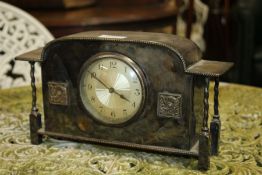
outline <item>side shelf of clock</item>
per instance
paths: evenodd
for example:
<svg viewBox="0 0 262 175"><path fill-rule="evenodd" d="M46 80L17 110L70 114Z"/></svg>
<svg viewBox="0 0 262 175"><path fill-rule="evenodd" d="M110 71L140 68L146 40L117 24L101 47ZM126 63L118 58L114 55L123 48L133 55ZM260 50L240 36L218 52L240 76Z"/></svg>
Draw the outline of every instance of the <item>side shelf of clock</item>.
<svg viewBox="0 0 262 175"><path fill-rule="evenodd" d="M36 90L34 82L34 62L44 62L41 57L33 52L18 57L19 60L29 61L31 65L32 93L32 111L30 115L30 126L31 140L32 144L40 144L42 141L42 136L47 135L52 137L76 141L93 143L119 147L179 155L198 158L198 163L199 169L207 170L209 166L209 156L218 154L218 150L220 130L220 123L218 107L218 96L219 76L226 72L233 64L229 63L203 60L184 60L193 63L186 67L182 56L184 56L199 57L197 47L189 41L173 38L182 44L173 47L159 43L166 39L168 42L170 35L153 34L133 32L127 33L123 36L114 38L117 34L108 32L111 35L101 35L101 33L89 40L87 36L94 33L82 34L88 39L79 39L76 37L57 41L59 46L65 46L62 50L67 50L71 47L72 51L76 50L75 46L81 49L90 51L90 53L78 52L82 54L79 58L78 62L70 62L75 53L65 52L66 53L58 52L52 55L60 55L64 60L62 61L66 70L70 70L70 76L63 74L56 75L48 70L48 63L60 63L55 61L56 57L51 55L52 59L42 64L42 69L45 69L43 83L43 90L45 113L45 130L43 130L41 122L41 116L38 112L36 105ZM134 118L135 112L128 114L126 120L125 117L111 120L107 119L115 115L115 111L109 111L103 114L96 111L101 107L108 110L106 105L102 106L104 98L100 96L92 98L85 97L85 93L91 95L97 93L96 91L89 91L82 93L82 97L87 103L87 113L77 106L77 88L70 88L71 86L76 87L74 69L78 70L82 67L81 75L80 86L86 87L85 82L90 82L90 89L96 87L98 91L103 90L103 94L108 96L112 95L117 104L127 104L136 97L129 96L124 93L117 90L114 86L104 79L96 75L102 74L101 70L93 69L102 64L107 64L106 60L91 63L87 62L88 66L83 66L87 59L93 55L97 55L102 51L108 51L101 54L116 53L111 55L110 59L119 53L130 58L131 62L135 61L138 67L142 66L143 71L151 83L150 85L151 91L149 92L152 104L147 104L151 110L147 113L143 110L141 116ZM208 127L209 95L209 82L211 78L215 78L214 99L214 116L210 125L210 132ZM189 111L194 105L194 90L199 82L200 98L196 103L201 110L201 116L194 117L194 111ZM130 93L144 94L145 86L138 86L129 82L129 91L133 87L135 91L130 91ZM140 76L141 72L137 74L133 71L141 68L135 68L119 59L118 63L131 70L132 75ZM114 124L114 120L119 124L132 118L132 122L127 122L124 126L104 125L100 122L106 121L106 123ZM60 99L51 99L47 96L53 91L59 91ZM66 109L71 109L76 110L71 114L62 113L54 116L55 113ZM82 120L80 128L73 124L79 122L70 116L74 115ZM62 126L63 117L68 118L70 127ZM158 82L157 78L162 76L170 77L163 81L164 85ZM62 85L64 87L57 86L57 82L62 82L67 80L71 83ZM110 74L114 77L115 70L105 72L102 76ZM100 102L90 109L92 100ZM57 129L53 121L57 121L61 127ZM122 138L119 134L119 131L127 133ZM201 129L195 133L195 128L197 124ZM119 71L123 71L123 76L129 76L124 69ZM122 77L123 81L128 84L128 78ZM153 55L157 55L160 59L151 59ZM110 36L104 40L100 38L101 36ZM61 81L60 76L68 77ZM92 119L91 115L99 120L97 121ZM198 125L195 120L201 120ZM50 90L50 83L54 85ZM126 105L122 110L126 112ZM93 50L87 49L92 46ZM154 38L155 35L162 36ZM72 95L67 98L68 93ZM162 37L163 40L156 40ZM180 47L190 47L188 48L178 48ZM202 104L198 104L200 99ZM91 128L96 128L96 132ZM54 75L54 78L48 78ZM139 109L134 108L136 112ZM142 55L141 58L136 58ZM109 130L112 135L109 135ZM72 65L70 68L66 67Z"/></svg>

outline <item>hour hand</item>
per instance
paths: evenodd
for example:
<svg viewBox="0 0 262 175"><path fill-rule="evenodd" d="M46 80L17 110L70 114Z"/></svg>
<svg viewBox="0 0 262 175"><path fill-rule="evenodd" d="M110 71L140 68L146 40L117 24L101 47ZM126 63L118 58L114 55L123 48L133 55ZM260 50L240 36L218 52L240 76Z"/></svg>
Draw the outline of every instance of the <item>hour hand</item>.
<svg viewBox="0 0 262 175"><path fill-rule="evenodd" d="M130 102L129 99L128 99L122 94L121 94L114 90L114 94L115 93L121 97L119 98L121 98L129 102Z"/></svg>

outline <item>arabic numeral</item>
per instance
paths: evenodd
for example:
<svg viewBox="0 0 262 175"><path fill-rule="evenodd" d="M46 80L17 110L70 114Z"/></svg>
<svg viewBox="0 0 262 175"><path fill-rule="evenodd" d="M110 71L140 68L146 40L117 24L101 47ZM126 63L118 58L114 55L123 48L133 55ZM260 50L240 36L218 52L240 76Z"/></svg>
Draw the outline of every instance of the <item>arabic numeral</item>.
<svg viewBox="0 0 262 175"><path fill-rule="evenodd" d="M139 89L135 89L134 95L135 94L137 96L139 96L141 93Z"/></svg>
<svg viewBox="0 0 262 175"><path fill-rule="evenodd" d="M91 78L96 78L96 73L94 72L91 73Z"/></svg>
<svg viewBox="0 0 262 175"><path fill-rule="evenodd" d="M93 95L91 98L91 102L95 103L93 102L95 102L95 97Z"/></svg>
<svg viewBox="0 0 262 175"><path fill-rule="evenodd" d="M110 115L113 117L117 116L116 115L114 111L112 111Z"/></svg>
<svg viewBox="0 0 262 175"><path fill-rule="evenodd" d="M101 63L99 63L98 68L100 70L104 70L104 65Z"/></svg>
<svg viewBox="0 0 262 175"><path fill-rule="evenodd" d="M117 62L115 61L110 61L110 68L116 68Z"/></svg>
<svg viewBox="0 0 262 175"><path fill-rule="evenodd" d="M99 106L99 107L100 110L98 111L102 112L103 110L103 106Z"/></svg>
<svg viewBox="0 0 262 175"><path fill-rule="evenodd" d="M88 89L91 90L92 89L92 85L90 84L88 84Z"/></svg>
<svg viewBox="0 0 262 175"><path fill-rule="evenodd" d="M123 109L123 115L126 116L127 116L127 109Z"/></svg>

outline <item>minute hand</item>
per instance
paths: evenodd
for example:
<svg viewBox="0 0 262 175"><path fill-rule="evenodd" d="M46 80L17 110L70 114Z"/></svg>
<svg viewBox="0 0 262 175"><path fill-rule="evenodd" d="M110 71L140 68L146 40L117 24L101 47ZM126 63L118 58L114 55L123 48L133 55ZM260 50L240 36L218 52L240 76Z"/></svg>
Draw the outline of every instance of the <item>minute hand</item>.
<svg viewBox="0 0 262 175"><path fill-rule="evenodd" d="M129 102L130 102L124 95L117 92L114 88L107 85L101 80L94 75L89 71L87 72L90 73L92 77L93 77L104 86L108 89L110 93L114 93L120 96L120 98L121 98Z"/></svg>
<svg viewBox="0 0 262 175"><path fill-rule="evenodd" d="M87 72L91 74L91 77L93 77L104 86L108 89L111 89L111 87L107 86L103 81L98 78L92 73L89 71Z"/></svg>

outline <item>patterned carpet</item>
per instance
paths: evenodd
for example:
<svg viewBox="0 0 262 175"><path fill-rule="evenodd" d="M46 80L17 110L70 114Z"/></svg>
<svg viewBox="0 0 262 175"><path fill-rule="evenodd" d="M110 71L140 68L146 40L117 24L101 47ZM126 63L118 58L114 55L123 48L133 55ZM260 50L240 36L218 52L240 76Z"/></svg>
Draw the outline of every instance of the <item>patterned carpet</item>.
<svg viewBox="0 0 262 175"><path fill-rule="evenodd" d="M211 157L211 167L209 171L205 172L201 172L197 170L197 160L167 156L157 154L98 146L93 145L62 141L46 138L44 143L38 146L31 145L29 139L28 113L31 105L31 92L29 87L19 88L0 91L0 174L18 174L24 175L37 174L41 175L60 174L90 174L94 175L99 174L109 174L113 175L132 174L136 174L157 175L161 174L168 175L181 174L185 175L192 174L220 174L262 174L262 89L245 86L222 84L220 88L220 111L222 119L222 127L220 151L220 155L216 157ZM211 92L210 97L210 105L212 105L213 93ZM211 117L213 111L209 111ZM214 90L211 86L210 91ZM38 102L42 101L39 98Z"/></svg>

